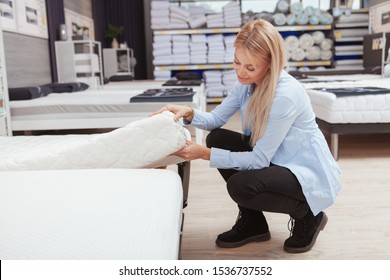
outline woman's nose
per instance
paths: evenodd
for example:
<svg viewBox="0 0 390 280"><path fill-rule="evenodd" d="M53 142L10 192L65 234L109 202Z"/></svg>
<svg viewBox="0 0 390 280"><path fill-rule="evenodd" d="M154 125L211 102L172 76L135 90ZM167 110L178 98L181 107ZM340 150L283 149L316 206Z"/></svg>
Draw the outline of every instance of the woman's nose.
<svg viewBox="0 0 390 280"><path fill-rule="evenodd" d="M245 71L243 67L238 66L236 69L236 73L240 76L243 76L245 73Z"/></svg>

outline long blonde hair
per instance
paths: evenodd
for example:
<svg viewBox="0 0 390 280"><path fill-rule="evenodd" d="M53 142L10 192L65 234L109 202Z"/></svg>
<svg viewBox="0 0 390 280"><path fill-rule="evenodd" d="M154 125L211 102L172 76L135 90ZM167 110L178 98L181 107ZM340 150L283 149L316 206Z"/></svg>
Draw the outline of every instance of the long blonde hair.
<svg viewBox="0 0 390 280"><path fill-rule="evenodd" d="M241 48L251 57L264 62L269 68L261 82L255 89L249 100L246 113L244 120L244 125L245 129L250 129L252 133L250 141L252 148L258 139L263 135L266 127L273 99L275 95L276 87L285 63L285 55L284 42L279 32L275 29L273 25L266 21L259 19L246 24L238 34L235 40L234 47Z"/></svg>

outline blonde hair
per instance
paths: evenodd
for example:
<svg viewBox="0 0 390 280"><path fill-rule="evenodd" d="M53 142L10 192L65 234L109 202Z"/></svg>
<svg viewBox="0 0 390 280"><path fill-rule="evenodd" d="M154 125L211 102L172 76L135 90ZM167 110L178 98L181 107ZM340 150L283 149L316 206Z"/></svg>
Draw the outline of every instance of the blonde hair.
<svg viewBox="0 0 390 280"><path fill-rule="evenodd" d="M266 127L273 99L275 94L277 83L279 79L285 63L285 56L284 41L279 32L275 29L273 25L266 21L259 19L246 24L238 34L235 40L234 47L242 49L251 57L264 62L269 68L262 80L256 87L249 100L246 114L244 120L244 127L252 131L250 142L252 148L258 139L263 135Z"/></svg>

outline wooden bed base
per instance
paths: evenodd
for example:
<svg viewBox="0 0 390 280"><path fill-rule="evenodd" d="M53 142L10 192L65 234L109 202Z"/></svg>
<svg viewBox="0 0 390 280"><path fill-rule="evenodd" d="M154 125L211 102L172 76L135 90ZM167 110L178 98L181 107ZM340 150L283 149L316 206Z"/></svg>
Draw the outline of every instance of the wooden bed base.
<svg viewBox="0 0 390 280"><path fill-rule="evenodd" d="M339 156L338 153L338 138L339 134L357 134L380 133L390 133L390 123L348 123L342 124L338 123L338 124L329 123L320 119L316 118L316 121L320 129L325 132L330 133L331 138L330 141L330 145L331 153L337 161Z"/></svg>

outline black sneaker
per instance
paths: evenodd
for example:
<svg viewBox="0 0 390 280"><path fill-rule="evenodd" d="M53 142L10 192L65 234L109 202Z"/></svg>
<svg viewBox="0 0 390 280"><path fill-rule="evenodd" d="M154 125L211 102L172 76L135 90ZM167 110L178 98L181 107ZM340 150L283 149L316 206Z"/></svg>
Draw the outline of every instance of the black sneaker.
<svg viewBox="0 0 390 280"><path fill-rule="evenodd" d="M290 220L292 223L292 227L290 230L291 234L289 238L285 241L284 246L284 250L289 253L303 253L309 251L314 245L318 235L320 231L324 229L324 228L327 223L328 219L325 213L321 212L315 217L310 211L304 218L295 220L291 219Z"/></svg>
<svg viewBox="0 0 390 280"><path fill-rule="evenodd" d="M251 215L247 215L241 211L240 216L235 225L228 231L218 235L216 240L216 244L220 247L225 248L232 248L239 247L251 242L260 242L269 240L271 236L269 231L267 222L262 212L256 212L255 216Z"/></svg>

